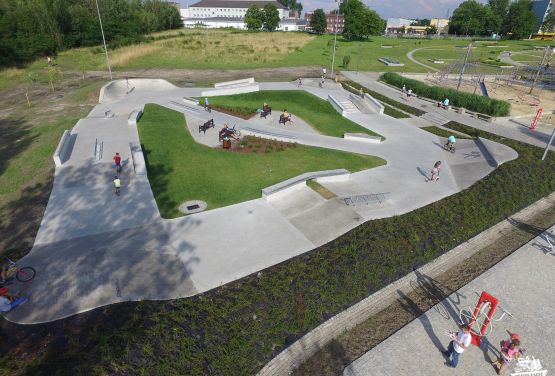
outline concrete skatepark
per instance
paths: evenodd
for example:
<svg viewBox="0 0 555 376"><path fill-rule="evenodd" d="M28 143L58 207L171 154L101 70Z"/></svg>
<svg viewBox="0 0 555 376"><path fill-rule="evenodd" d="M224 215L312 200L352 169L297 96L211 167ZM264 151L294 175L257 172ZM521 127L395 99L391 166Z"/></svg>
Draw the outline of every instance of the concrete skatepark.
<svg viewBox="0 0 555 376"><path fill-rule="evenodd" d="M67 155L61 156L61 164L56 169L53 189L33 249L19 264L37 268L37 278L23 286L30 302L5 315L9 320L20 323L39 323L58 319L105 305L129 300L168 299L191 296L214 288L313 249L339 236L367 220L402 214L463 190L488 174L498 165L518 157L512 149L489 141L459 140L455 155L441 149L446 140L417 128L408 122L373 113L363 113L354 106L345 108L345 117L385 137L382 143L326 136L316 133L303 119L295 119L294 125L277 127L275 118L245 120L214 111L210 114L198 106L188 106L182 98L200 96L204 88L178 88L163 80L134 80L112 82L103 88L98 105L71 130ZM325 200L308 187L300 186L292 192L270 200L262 198L174 219L161 219L142 162L131 155L130 144L141 145L136 127L128 117L147 103L156 103L183 113L193 136L199 142L216 147L217 133L225 121L235 125L245 133L272 138L281 137L302 144L378 156L388 161L384 166L351 174L346 178L321 184L337 195L337 199ZM330 94L340 103L350 103L350 94L337 85L328 82L322 89L308 82L300 88L326 100ZM119 151L124 160L122 196L115 197L112 182L114 171L111 159ZM386 194L388 200L359 206L347 206L342 198L358 195ZM297 90L295 83L257 83L261 90ZM440 182L426 183L430 170L436 160L441 160L443 167ZM199 135L197 126L212 117L217 127ZM213 236L213 229L218 229L219 236Z"/></svg>

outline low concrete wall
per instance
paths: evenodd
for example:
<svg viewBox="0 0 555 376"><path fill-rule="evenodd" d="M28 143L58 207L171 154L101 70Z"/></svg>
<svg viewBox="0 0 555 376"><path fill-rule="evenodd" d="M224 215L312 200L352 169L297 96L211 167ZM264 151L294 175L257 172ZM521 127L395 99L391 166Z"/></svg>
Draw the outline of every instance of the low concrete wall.
<svg viewBox="0 0 555 376"><path fill-rule="evenodd" d="M444 272L480 251L486 246L497 240L497 233L509 230L514 226L508 220L504 220L418 269L375 293L328 320L285 349L267 364L257 375L266 376L289 375L304 362L331 340L351 329L386 308L399 297L399 292L407 294L412 290L411 282L418 281L418 275L424 275L430 278L436 278ZM555 192L512 216L513 219L524 220L533 216L537 210L545 209L555 202Z"/></svg>
<svg viewBox="0 0 555 376"><path fill-rule="evenodd" d="M343 116L345 116L346 112L346 110L342 105L335 97L330 94L328 94L328 100L334 109L335 109Z"/></svg>
<svg viewBox="0 0 555 376"><path fill-rule="evenodd" d="M255 83L255 81L254 77L250 77L250 78L236 80L224 82L215 83L214 86L216 88L223 88L241 86L251 85Z"/></svg>
<svg viewBox="0 0 555 376"><path fill-rule="evenodd" d="M147 173L146 165L143 153L140 144L132 142L128 145L130 145L130 153L133 164L134 170L136 175L146 175Z"/></svg>
<svg viewBox="0 0 555 376"><path fill-rule="evenodd" d="M239 94L243 93L256 92L260 90L259 85L255 84L245 86L231 87L216 89L212 89L206 90L201 92L201 96L204 97L218 96L229 95Z"/></svg>
<svg viewBox="0 0 555 376"><path fill-rule="evenodd" d="M258 137L265 138L278 141L287 142L296 142L297 138L293 136L277 133L264 131L255 129L249 127L245 127L240 129L243 136L246 135L250 135Z"/></svg>
<svg viewBox="0 0 555 376"><path fill-rule="evenodd" d="M369 94L367 93L365 93L364 97L367 102L377 113L381 115L382 114L384 113L384 106L378 101Z"/></svg>
<svg viewBox="0 0 555 376"><path fill-rule="evenodd" d="M53 156L53 157L56 167L61 167L63 163L65 160L68 149L69 142L71 137L71 132L68 130L64 130L63 134L61 138Z"/></svg>
<svg viewBox="0 0 555 376"><path fill-rule="evenodd" d="M384 110L384 106L368 94L367 93L362 97L359 95L354 94L350 94L350 99L361 112L366 113L372 113L383 114Z"/></svg>
<svg viewBox="0 0 555 376"><path fill-rule="evenodd" d="M280 198L296 190L300 189L306 185L306 181L312 179L321 179L326 177L331 178L341 175L350 175L350 171L343 169L336 170L328 170L305 173L279 183L266 188L262 189L262 197L269 201L278 198Z"/></svg>
<svg viewBox="0 0 555 376"><path fill-rule="evenodd" d="M354 140L359 141L373 143L381 143L382 141L381 137L373 136L365 134L349 133L345 133L344 135L344 139Z"/></svg>
<svg viewBox="0 0 555 376"><path fill-rule="evenodd" d="M143 113L143 109L139 109L132 111L128 118L128 125L134 125L136 126L138 121L142 115Z"/></svg>
<svg viewBox="0 0 555 376"><path fill-rule="evenodd" d="M104 99L105 91L111 87L114 83L116 81L112 81L108 83L102 86L102 87L100 90L99 96L99 100L98 103L102 103L103 99Z"/></svg>

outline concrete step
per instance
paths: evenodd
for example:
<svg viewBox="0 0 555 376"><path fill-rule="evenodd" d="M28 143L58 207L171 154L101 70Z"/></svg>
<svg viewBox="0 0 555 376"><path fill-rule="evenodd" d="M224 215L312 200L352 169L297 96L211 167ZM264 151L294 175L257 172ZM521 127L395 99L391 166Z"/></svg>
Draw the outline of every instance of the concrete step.
<svg viewBox="0 0 555 376"><path fill-rule="evenodd" d="M339 103L345 108L345 112L348 113L358 113L359 111L357 107L349 100L340 100Z"/></svg>

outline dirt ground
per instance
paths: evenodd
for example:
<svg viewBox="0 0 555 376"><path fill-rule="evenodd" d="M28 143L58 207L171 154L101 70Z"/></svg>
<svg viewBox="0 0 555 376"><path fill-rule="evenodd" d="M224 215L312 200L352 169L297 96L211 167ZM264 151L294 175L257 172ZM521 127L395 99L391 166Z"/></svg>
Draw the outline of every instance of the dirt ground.
<svg viewBox="0 0 555 376"><path fill-rule="evenodd" d="M555 205L543 211L539 212L531 219L525 223L515 221L514 226L509 232L501 233L494 244L486 247L470 258L448 270L434 280L423 286L414 285L414 290L405 298L412 302L409 309L403 302L397 301L384 310L370 318L350 331L331 341L328 345L318 352L292 374L296 376L323 376L342 375L345 367L386 339L407 324L431 308L452 293L470 282L551 226L555 223ZM455 272L462 269L466 270L464 274Z"/></svg>

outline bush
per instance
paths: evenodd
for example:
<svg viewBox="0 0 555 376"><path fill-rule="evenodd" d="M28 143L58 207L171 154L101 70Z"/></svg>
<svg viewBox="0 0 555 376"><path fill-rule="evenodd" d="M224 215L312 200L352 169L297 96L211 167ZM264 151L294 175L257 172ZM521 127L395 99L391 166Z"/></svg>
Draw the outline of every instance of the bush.
<svg viewBox="0 0 555 376"><path fill-rule="evenodd" d="M412 89L413 93L428 98L442 102L445 98L449 98L451 104L458 107L463 107L469 110L494 116L508 116L510 113L511 106L508 102L468 93L463 92L448 88L431 86L419 81L403 77L396 73L389 72L382 75L379 79L389 84L401 88L405 85L408 88Z"/></svg>
<svg viewBox="0 0 555 376"><path fill-rule="evenodd" d="M349 55L345 55L343 58L343 67L346 68L347 68L350 62L350 57Z"/></svg>

